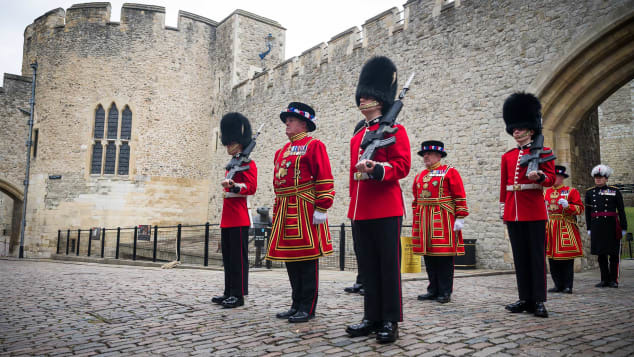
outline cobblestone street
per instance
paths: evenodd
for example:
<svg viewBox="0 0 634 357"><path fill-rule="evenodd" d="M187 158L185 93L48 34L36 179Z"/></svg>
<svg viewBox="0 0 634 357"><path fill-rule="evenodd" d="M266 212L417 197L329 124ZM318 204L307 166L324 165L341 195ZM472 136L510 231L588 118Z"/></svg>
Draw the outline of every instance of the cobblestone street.
<svg viewBox="0 0 634 357"><path fill-rule="evenodd" d="M362 310L362 297L344 293L342 289L353 281L354 273L322 270L317 317L308 323L292 324L274 318L275 313L287 309L290 303L290 288L285 269L253 271L250 276L250 294L243 308L225 309L210 302L211 297L222 292L223 275L221 271L189 269L162 270L155 268L46 261L0 260L0 277L2 305L0 309L0 340L2 353L8 355L110 355L121 354L254 356L267 355L301 356L396 355L427 356L448 355L452 356L519 355L551 356L566 355L596 355L625 356L634 354L634 261L624 261L619 289L593 287L599 279L597 270L575 274L574 294L549 294L549 319L538 318L530 314L509 314L503 306L516 300L515 276L511 274L456 278L452 302L445 304L417 301L416 296L424 291L426 280L408 280L403 282L404 322L400 324L400 339L394 344L380 345L371 337L348 338L344 330L346 325L360 321Z"/></svg>

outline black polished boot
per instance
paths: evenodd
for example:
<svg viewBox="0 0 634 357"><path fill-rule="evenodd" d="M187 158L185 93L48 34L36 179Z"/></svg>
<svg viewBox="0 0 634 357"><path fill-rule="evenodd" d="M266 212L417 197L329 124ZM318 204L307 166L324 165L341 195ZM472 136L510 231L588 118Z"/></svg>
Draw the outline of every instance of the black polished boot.
<svg viewBox="0 0 634 357"><path fill-rule="evenodd" d="M547 290L547 291L551 293L557 293L562 291L562 290L556 287L554 287Z"/></svg>
<svg viewBox="0 0 634 357"><path fill-rule="evenodd" d="M287 319L291 316L297 313L298 310L294 308L292 308L287 311L278 313L276 314L276 318L281 319Z"/></svg>
<svg viewBox="0 0 634 357"><path fill-rule="evenodd" d="M608 283L607 282L607 286L613 288L618 288L618 283L613 281Z"/></svg>
<svg viewBox="0 0 634 357"><path fill-rule="evenodd" d="M448 294L444 294L437 297L436 301L443 304L446 303L450 302L450 295Z"/></svg>
<svg viewBox="0 0 634 357"><path fill-rule="evenodd" d="M572 294L572 288L567 288L569 287L565 288L560 292L568 294Z"/></svg>
<svg viewBox="0 0 634 357"><path fill-rule="evenodd" d="M519 313L525 311L530 312L534 312L534 304L524 300L519 300L516 302L505 306L505 309L511 312L512 313Z"/></svg>
<svg viewBox="0 0 634 357"><path fill-rule="evenodd" d="M222 306L226 308L233 308L241 306L245 305L244 304L244 298L241 296L238 297L234 296L230 296L222 302Z"/></svg>
<svg viewBox="0 0 634 357"><path fill-rule="evenodd" d="M301 311L297 311L296 313L288 318L288 322L293 323L298 323L307 322L314 317L314 314L310 314L307 312Z"/></svg>
<svg viewBox="0 0 634 357"><path fill-rule="evenodd" d="M543 302L536 302L535 304L534 311L534 315L538 317L548 318L548 313Z"/></svg>
<svg viewBox="0 0 634 357"><path fill-rule="evenodd" d="M372 333L376 332L379 326L376 322L364 319L360 323L347 326L346 331L350 337L366 336Z"/></svg>
<svg viewBox="0 0 634 357"><path fill-rule="evenodd" d="M434 300L438 297L436 296L438 295L427 292L429 293L418 295L417 299L422 301L427 300Z"/></svg>
<svg viewBox="0 0 634 357"><path fill-rule="evenodd" d="M362 284L358 284L356 283L352 285L354 286L344 288L344 291L348 293L357 293L363 288Z"/></svg>
<svg viewBox="0 0 634 357"><path fill-rule="evenodd" d="M214 296L211 301L214 303L218 304L222 304L223 301L229 297L230 296L222 295L220 296Z"/></svg>
<svg viewBox="0 0 634 357"><path fill-rule="evenodd" d="M594 286L596 287L603 288L601 287L606 287L610 284L606 283L608 282L602 281L598 283Z"/></svg>
<svg viewBox="0 0 634 357"><path fill-rule="evenodd" d="M397 322L384 321L381 326L376 336L376 340L380 343L390 343L396 341L398 338L398 326Z"/></svg>

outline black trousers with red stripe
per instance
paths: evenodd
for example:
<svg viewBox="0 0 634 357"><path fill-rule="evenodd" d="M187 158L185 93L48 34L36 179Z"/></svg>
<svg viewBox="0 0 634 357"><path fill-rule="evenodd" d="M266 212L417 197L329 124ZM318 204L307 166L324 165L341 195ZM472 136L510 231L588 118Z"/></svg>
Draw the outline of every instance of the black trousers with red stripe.
<svg viewBox="0 0 634 357"><path fill-rule="evenodd" d="M364 318L373 321L387 321L396 322L403 321L400 263L401 259L400 236L402 217L388 217L379 219L365 220L355 220L353 226L356 232L359 243L360 264L364 275L363 282L365 291L364 298Z"/></svg>
<svg viewBox="0 0 634 357"><path fill-rule="evenodd" d="M546 220L542 221L532 221L506 222L513 253L519 297L519 299L531 302L546 302L546 269L545 264Z"/></svg>
<svg viewBox="0 0 634 357"><path fill-rule="evenodd" d="M304 312L311 314L315 314L316 307L318 299L319 267L319 259L295 262L285 262L286 267L292 289L292 308Z"/></svg>
<svg viewBox="0 0 634 357"><path fill-rule="evenodd" d="M248 257L248 234L249 226L239 227L221 228L221 246L225 277L225 285L224 296L232 296L241 297L248 294L248 272L249 268Z"/></svg>

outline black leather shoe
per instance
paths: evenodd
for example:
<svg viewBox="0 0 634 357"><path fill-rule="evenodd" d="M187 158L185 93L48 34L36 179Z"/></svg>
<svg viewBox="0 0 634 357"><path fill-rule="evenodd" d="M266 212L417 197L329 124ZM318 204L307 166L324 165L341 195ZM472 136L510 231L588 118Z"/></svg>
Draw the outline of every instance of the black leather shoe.
<svg viewBox="0 0 634 357"><path fill-rule="evenodd" d="M505 309L511 312L512 313L519 313L525 311L530 312L534 312L534 305L524 300L519 300L516 302L505 306Z"/></svg>
<svg viewBox="0 0 634 357"><path fill-rule="evenodd" d="M281 319L287 319L291 316L297 313L298 310L293 308L292 308L287 311L278 313L276 314L276 318Z"/></svg>
<svg viewBox="0 0 634 357"><path fill-rule="evenodd" d="M437 298L437 294L427 293L425 294L418 295L417 299L422 301L427 300L434 300Z"/></svg>
<svg viewBox="0 0 634 357"><path fill-rule="evenodd" d="M359 294L363 296L364 294L365 296L365 290L364 288L360 288L358 292Z"/></svg>
<svg viewBox="0 0 634 357"><path fill-rule="evenodd" d="M436 301L440 303L446 303L450 302L450 295L446 294L448 295L441 295L437 297Z"/></svg>
<svg viewBox="0 0 634 357"><path fill-rule="evenodd" d="M548 317L548 313L543 303L544 302L537 302L535 303L534 314L535 316L540 317L546 318Z"/></svg>
<svg viewBox="0 0 634 357"><path fill-rule="evenodd" d="M211 301L214 303L218 304L222 304L223 301L229 297L230 296L221 295L223 296L217 296L213 297Z"/></svg>
<svg viewBox="0 0 634 357"><path fill-rule="evenodd" d="M307 322L315 316L303 311L297 311L296 313L288 318L288 322L293 323L298 323Z"/></svg>
<svg viewBox="0 0 634 357"><path fill-rule="evenodd" d="M572 294L572 289L570 288L565 288L560 292L568 294Z"/></svg>
<svg viewBox="0 0 634 357"><path fill-rule="evenodd" d="M553 293L557 293L563 291L559 289L560 288L554 287L549 289L546 291Z"/></svg>
<svg viewBox="0 0 634 357"><path fill-rule="evenodd" d="M600 287L600 288L608 286L608 283L603 281L600 282L595 285L595 287Z"/></svg>
<svg viewBox="0 0 634 357"><path fill-rule="evenodd" d="M376 322L364 319L358 324L354 324L346 327L346 333L351 337L367 336L368 335L376 332L379 326Z"/></svg>
<svg viewBox="0 0 634 357"><path fill-rule="evenodd" d="M398 338L398 326L397 322L384 321L381 326L376 336L376 340L380 343L390 343L396 341Z"/></svg>
<svg viewBox="0 0 634 357"><path fill-rule="evenodd" d="M226 308L233 308L237 307L245 305L244 304L244 298L242 297L230 296L222 302L222 306Z"/></svg>
<svg viewBox="0 0 634 357"><path fill-rule="evenodd" d="M362 285L356 283L352 285L354 286L344 288L344 291L348 293L357 293L362 289Z"/></svg>
<svg viewBox="0 0 634 357"><path fill-rule="evenodd" d="M618 283L616 282L610 282L606 285L612 288L618 288Z"/></svg>

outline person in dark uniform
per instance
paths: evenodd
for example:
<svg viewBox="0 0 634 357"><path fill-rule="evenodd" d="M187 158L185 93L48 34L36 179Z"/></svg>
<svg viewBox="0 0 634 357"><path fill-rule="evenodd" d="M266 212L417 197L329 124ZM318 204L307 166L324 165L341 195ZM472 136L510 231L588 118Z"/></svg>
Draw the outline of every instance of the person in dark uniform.
<svg viewBox="0 0 634 357"><path fill-rule="evenodd" d="M601 274L601 281L595 286L618 288L618 274L620 258L620 240L626 234L627 222L622 195L616 187L607 185L608 178L612 173L612 169L605 165L597 165L592 170L591 174L595 182L595 187L588 189L585 196L586 214L586 223L588 230L588 234L591 238L591 254L597 255Z"/></svg>
<svg viewBox="0 0 634 357"><path fill-rule="evenodd" d="M423 157L425 168L415 177L412 188L414 199L412 203L413 215L412 235L413 239L413 253L424 256L425 266L429 281L426 294L418 295L418 300L435 300L441 303L449 303L453 289L454 269L454 256L466 254L461 230L464 226L464 218L469 215L463 182L459 173L454 167L441 163L441 159L447 156L444 145L441 141L429 140L421 143L421 149L417 154Z"/></svg>
<svg viewBox="0 0 634 357"><path fill-rule="evenodd" d="M399 181L409 173L411 164L410 144L405 128L398 123L393 126L394 132L388 137L395 137L395 143L389 146L377 149L372 160L359 160L364 151L361 147L362 140L367 133L379 129L379 121L394 103L397 87L397 70L392 61L386 57L374 57L365 63L361 71L356 93L356 103L365 118L364 128L355 134L350 140L350 203L347 217L352 220L358 236L360 261L365 292L364 299L364 317L360 323L347 326L346 331L351 337L366 336L376 331L376 340L381 343L394 342L398 337L398 322L403 321L400 265L401 261L400 235L404 206L403 197Z"/></svg>
<svg viewBox="0 0 634 357"><path fill-rule="evenodd" d="M546 232L547 240L546 254L548 258L551 275L555 286L547 291L572 294L574 275L574 258L583 256L582 242L577 225L577 216L583 214L584 207L580 194L576 189L563 184L565 178L569 177L564 166L555 166L556 178L554 185L546 190L544 198L548 211L548 219Z"/></svg>
<svg viewBox="0 0 634 357"><path fill-rule="evenodd" d="M359 244L360 238L358 237L357 228L354 224L354 221L351 220L352 229L353 245L354 252L356 257L357 269L357 275L355 283L351 286L343 288L346 293L358 293L364 296L365 292L363 285L363 273L360 262L361 256L359 250ZM363 129L365 129L365 120L361 119L356 125L353 132L353 136Z"/></svg>
<svg viewBox="0 0 634 357"><path fill-rule="evenodd" d="M507 227L512 248L517 280L519 300L504 307L512 313L530 312L539 317L549 317L544 303L546 299L546 273L545 264L546 222L548 218L543 196L543 188L552 186L555 180L554 159L549 148L545 147L539 150L539 143L543 138L541 134L541 103L534 95L527 93L514 93L505 100L503 107L503 116L508 134L512 135L518 146L502 155L501 165L500 215ZM523 163L522 156L534 154L539 166L528 172L529 163Z"/></svg>
<svg viewBox="0 0 634 357"><path fill-rule="evenodd" d="M286 266L292 290L292 303L289 310L276 314L276 318L285 319L292 323L306 322L314 317L318 298L319 258L333 252L332 241L328 227L327 210L332 206L335 193L329 158L324 143L306 134L316 129L315 109L301 102L292 102L280 113L280 118L286 126L286 134L289 141L274 154L274 180L275 202L273 212L273 222L266 259L273 261L284 261Z"/></svg>
<svg viewBox="0 0 634 357"><path fill-rule="evenodd" d="M248 209L247 196L255 194L257 187L257 168L255 163L252 159L248 164L249 168L244 171L237 172L232 179L224 179L221 183L223 190L223 206L220 226L221 230L221 245L225 277L225 288L222 296L212 297L212 302L219 304L227 308L233 308L244 305L244 296L248 294L248 233L251 221ZM228 154L232 156L238 155L252 141L252 131L248 119L240 113L228 113L220 120L221 142L226 148Z"/></svg>

